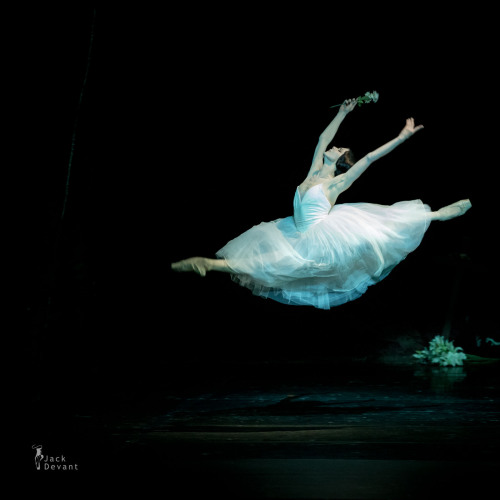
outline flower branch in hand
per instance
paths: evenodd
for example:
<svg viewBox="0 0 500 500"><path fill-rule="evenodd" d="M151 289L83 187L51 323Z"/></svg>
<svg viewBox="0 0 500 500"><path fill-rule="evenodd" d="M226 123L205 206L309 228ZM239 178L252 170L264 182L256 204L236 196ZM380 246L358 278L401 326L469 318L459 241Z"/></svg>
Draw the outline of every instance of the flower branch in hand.
<svg viewBox="0 0 500 500"><path fill-rule="evenodd" d="M379 94L376 90L372 92L366 92L364 96L360 96L355 99L357 103L359 107L363 104L372 102L375 103L377 102L379 98ZM329 107L332 108L342 106L343 103Z"/></svg>

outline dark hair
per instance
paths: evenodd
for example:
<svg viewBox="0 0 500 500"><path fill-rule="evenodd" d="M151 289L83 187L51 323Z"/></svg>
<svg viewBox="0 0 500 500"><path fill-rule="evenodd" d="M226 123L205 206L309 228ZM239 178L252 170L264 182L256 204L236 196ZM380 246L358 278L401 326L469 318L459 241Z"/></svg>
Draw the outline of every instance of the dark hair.
<svg viewBox="0 0 500 500"><path fill-rule="evenodd" d="M347 150L346 152L341 155L338 159L336 163L336 169L335 174L342 174L348 171L356 162L355 158L351 150Z"/></svg>

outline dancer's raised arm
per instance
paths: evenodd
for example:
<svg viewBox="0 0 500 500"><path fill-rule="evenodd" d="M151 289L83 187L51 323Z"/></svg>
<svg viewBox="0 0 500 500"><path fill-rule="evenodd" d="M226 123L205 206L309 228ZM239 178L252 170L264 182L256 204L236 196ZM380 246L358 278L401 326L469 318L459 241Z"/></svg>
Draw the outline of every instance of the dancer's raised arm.
<svg viewBox="0 0 500 500"><path fill-rule="evenodd" d="M323 155L324 153L336 134L340 125L349 112L353 110L357 103L356 99L349 99L344 101L336 116L320 136L314 155L311 167L308 176L321 169L323 162Z"/></svg>
<svg viewBox="0 0 500 500"><path fill-rule="evenodd" d="M397 137L373 151L369 153L357 162L344 174L340 175L332 181L332 186L330 187L339 191L339 193L344 191L350 187L354 181L358 179L365 170L374 162L392 151L415 133L423 128L423 125L415 126L413 118L408 118L405 126Z"/></svg>

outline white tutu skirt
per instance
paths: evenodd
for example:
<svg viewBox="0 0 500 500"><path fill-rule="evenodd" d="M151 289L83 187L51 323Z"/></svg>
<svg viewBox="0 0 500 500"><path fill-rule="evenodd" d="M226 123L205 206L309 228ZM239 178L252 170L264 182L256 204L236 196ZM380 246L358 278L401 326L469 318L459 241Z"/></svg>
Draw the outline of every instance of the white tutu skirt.
<svg viewBox="0 0 500 500"><path fill-rule="evenodd" d="M250 289L254 294L288 304L308 305L323 309L328 309L358 298L372 285L385 278L394 267L419 246L430 222L428 215L430 208L419 200L401 202L388 206L366 203L344 204L335 205L326 218L302 232L298 231L292 217L260 223L229 242L216 254L218 258L225 259L232 271L232 278L241 285Z"/></svg>

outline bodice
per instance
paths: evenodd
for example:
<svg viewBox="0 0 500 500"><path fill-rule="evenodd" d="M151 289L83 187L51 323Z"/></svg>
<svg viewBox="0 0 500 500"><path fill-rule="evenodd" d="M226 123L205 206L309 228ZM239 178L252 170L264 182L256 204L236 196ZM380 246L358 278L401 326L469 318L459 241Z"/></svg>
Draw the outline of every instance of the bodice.
<svg viewBox="0 0 500 500"><path fill-rule="evenodd" d="M297 228L300 232L304 232L312 226L325 219L328 215L332 207L329 201L323 191L322 184L317 184L309 189L302 198L300 194L299 188L297 188L294 199L294 221Z"/></svg>

